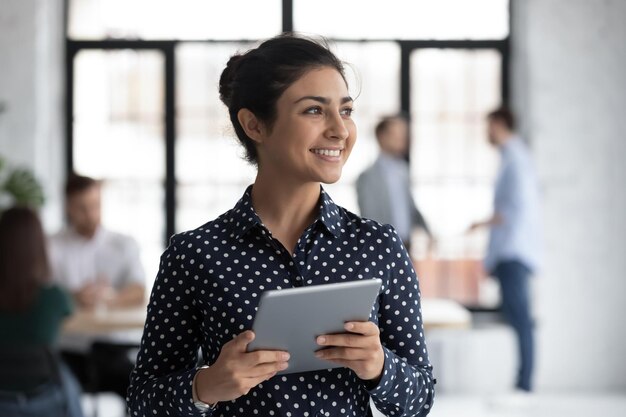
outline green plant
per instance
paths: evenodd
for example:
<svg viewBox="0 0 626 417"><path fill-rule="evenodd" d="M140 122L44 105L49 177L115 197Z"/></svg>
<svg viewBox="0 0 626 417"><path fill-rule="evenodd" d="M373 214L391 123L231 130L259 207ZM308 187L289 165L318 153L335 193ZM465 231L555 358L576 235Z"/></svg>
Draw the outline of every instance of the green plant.
<svg viewBox="0 0 626 417"><path fill-rule="evenodd" d="M35 208L41 207L45 201L43 190L40 184L30 170L20 167L10 168L5 158L0 156L0 204L3 208L9 205L24 205Z"/></svg>

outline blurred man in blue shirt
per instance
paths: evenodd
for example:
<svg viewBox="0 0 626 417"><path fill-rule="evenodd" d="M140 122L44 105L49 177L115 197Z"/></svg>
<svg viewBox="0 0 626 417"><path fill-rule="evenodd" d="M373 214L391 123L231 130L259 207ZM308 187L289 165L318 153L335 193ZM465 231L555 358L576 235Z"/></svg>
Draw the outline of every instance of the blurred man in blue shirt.
<svg viewBox="0 0 626 417"><path fill-rule="evenodd" d="M472 225L471 230L485 226L490 227L490 236L488 249L484 264L486 271L500 281L503 312L517 334L519 346L520 364L516 388L526 392L532 391L532 374L534 359L534 339L530 305L529 278L536 270L539 262L540 246L539 205L538 186L534 168L527 145L514 132L514 118L510 111L502 108L488 114L488 141L497 148L501 155L501 164L495 185L494 206L494 214L490 219Z"/></svg>

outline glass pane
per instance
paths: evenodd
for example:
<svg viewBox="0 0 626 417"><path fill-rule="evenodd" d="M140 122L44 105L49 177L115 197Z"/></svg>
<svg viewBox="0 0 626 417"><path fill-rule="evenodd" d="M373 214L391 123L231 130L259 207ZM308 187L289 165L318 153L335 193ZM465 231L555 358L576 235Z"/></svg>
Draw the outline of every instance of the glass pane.
<svg viewBox="0 0 626 417"><path fill-rule="evenodd" d="M374 132L375 125L382 117L399 112L400 60L400 49L396 43L390 42L336 42L333 47L339 58L346 63L346 72L351 96L355 98L353 118L357 127L357 141L339 182L325 187L335 202L353 212L359 213L355 185L358 175L373 163L378 154L378 147ZM379 65L382 61L386 65Z"/></svg>
<svg viewBox="0 0 626 417"><path fill-rule="evenodd" d="M177 227L182 230L196 227L230 209L241 195L246 186L254 181L255 169L242 159L243 149L236 139L225 107L218 99L218 80L228 58L238 50L244 50L251 45L233 44L181 44L177 50L177 140L176 159L178 188ZM337 184L326 187L336 202L351 210L357 211L357 201L353 184L360 172L373 161L377 153L377 147L373 133L374 126L378 118L398 111L400 50L395 43L339 43L334 46L339 57L352 65L346 70L352 96L357 97L354 118L359 130L359 139L345 170L341 181ZM378 60L383 60L388 64L382 67L375 65Z"/></svg>
<svg viewBox="0 0 626 417"><path fill-rule="evenodd" d="M500 77L501 59L500 54L493 50L469 51L465 50L425 49L413 52L411 56L411 80L412 126L413 140L411 148L412 174L416 194L429 193L429 198L421 198L423 211L431 218L432 227L441 235L459 235L475 219L489 215L491 208L491 191L497 163L497 154L489 145L486 139L485 115L501 102Z"/></svg>
<svg viewBox="0 0 626 417"><path fill-rule="evenodd" d="M119 38L142 39L180 39L185 40L208 39L254 39L274 36L281 31L282 17L280 0L232 0L219 2L199 0L70 0L68 36L74 39L98 39Z"/></svg>
<svg viewBox="0 0 626 417"><path fill-rule="evenodd" d="M294 0L294 25L296 30L341 39L503 39L509 35L509 0L399 0L373 1L351 0L336 1L332 0L319 0L314 2L302 0Z"/></svg>
<svg viewBox="0 0 626 417"><path fill-rule="evenodd" d="M160 52L127 50L113 51L96 51L87 50L77 53L74 65L75 74L74 97L74 166L78 173L104 180L103 195L103 222L106 227L132 236L138 241L149 286L158 269L158 259L163 249L164 225L164 193L163 186L165 174L164 115L164 58Z"/></svg>
<svg viewBox="0 0 626 417"><path fill-rule="evenodd" d="M477 303L480 295L480 264L486 243L486 231L470 235L465 233L471 223L489 217L492 210L493 183L498 162L497 152L487 143L485 115L501 103L501 55L495 50L422 49L414 51L411 56L411 94L412 116L411 172L415 199L438 239L439 266L430 271L436 276L426 275L425 280L432 278L446 291L434 293L439 296L450 296L466 303ZM423 266L425 253L423 244L417 255Z"/></svg>
<svg viewBox="0 0 626 417"><path fill-rule="evenodd" d="M177 64L176 78L177 128L176 155L177 196L176 224L179 231L195 228L232 208L247 186L254 181L255 169L242 159L243 149L237 141L229 119L227 109L219 99L218 88L219 77L230 56L236 52L245 50L251 45L239 44L195 44L182 44L176 49Z"/></svg>

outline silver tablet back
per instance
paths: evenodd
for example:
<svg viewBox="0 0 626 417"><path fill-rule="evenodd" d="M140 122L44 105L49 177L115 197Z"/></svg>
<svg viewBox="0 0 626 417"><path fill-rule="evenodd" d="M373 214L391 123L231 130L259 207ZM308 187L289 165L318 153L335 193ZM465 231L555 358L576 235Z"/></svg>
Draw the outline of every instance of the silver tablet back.
<svg viewBox="0 0 626 417"><path fill-rule="evenodd" d="M289 368L278 374L283 374L339 367L339 365L316 358L313 353L321 348L316 342L316 337L323 334L344 333L344 323L350 321L367 321L382 283L381 279L368 279L363 280L268 291L262 295L253 326L256 338L248 347L248 351L261 350L284 350L290 352Z"/></svg>

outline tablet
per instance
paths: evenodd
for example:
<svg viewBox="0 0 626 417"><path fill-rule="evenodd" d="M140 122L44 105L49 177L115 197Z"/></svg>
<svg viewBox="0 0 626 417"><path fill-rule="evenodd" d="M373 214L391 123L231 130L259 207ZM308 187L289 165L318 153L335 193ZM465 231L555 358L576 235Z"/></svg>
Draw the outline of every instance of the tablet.
<svg viewBox="0 0 626 417"><path fill-rule="evenodd" d="M262 294L253 327L256 337L248 346L248 351L261 350L284 350L290 353L289 367L277 374L285 374L340 367L341 365L316 358L314 352L323 348L316 343L317 336L328 334L345 333L344 324L349 321L367 321L382 283L381 279L366 279L363 280L267 291Z"/></svg>

